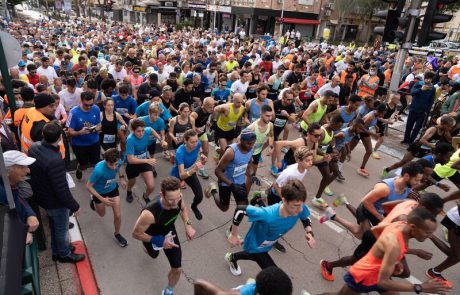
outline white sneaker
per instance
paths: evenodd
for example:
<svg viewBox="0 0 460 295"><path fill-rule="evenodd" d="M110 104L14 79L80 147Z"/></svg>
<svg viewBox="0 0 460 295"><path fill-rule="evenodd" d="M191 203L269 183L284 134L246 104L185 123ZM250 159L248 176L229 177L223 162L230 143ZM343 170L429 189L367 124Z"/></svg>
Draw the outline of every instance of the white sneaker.
<svg viewBox="0 0 460 295"><path fill-rule="evenodd" d="M240 276L242 272L241 273L241 269L237 263L237 262L232 260L232 252L231 254L230 252L225 254L225 260L229 266L231 273L235 276Z"/></svg>
<svg viewBox="0 0 460 295"><path fill-rule="evenodd" d="M315 198L317 197L313 198L312 203L315 206L319 208L324 209L328 207L328 205L323 198Z"/></svg>

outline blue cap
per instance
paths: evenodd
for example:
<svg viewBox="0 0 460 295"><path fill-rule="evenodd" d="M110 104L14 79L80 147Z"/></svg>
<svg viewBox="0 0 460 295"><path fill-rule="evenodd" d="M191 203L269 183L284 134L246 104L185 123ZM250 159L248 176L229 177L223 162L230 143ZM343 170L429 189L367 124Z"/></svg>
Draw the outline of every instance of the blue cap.
<svg viewBox="0 0 460 295"><path fill-rule="evenodd" d="M18 63L19 68L20 67L25 67L26 66L26 62L22 60Z"/></svg>

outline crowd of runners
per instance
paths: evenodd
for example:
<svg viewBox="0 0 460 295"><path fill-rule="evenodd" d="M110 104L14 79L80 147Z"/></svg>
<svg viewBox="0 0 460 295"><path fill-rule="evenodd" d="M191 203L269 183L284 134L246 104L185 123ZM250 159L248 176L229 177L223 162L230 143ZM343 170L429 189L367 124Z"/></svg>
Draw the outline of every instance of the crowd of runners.
<svg viewBox="0 0 460 295"><path fill-rule="evenodd" d="M187 239L193 239L203 217L199 207L204 197L214 200L217 208L234 218L226 233L230 244L242 247L242 251L224 254L231 273L236 276L243 273L237 261L252 260L263 269L257 278L237 291L224 291L210 282L197 281L196 294L292 294L292 282L287 274L277 267L269 252L273 247L284 254L286 250L279 240L301 219L308 247L315 247L315 236L307 202L308 170L317 168L322 176L317 192L309 192L311 204L322 211L321 223L329 221L340 224L362 242L353 253L336 261L321 259L318 270L327 281L334 280L333 268L350 266L344 277L344 287L337 294L357 294L375 291L386 294L405 292L446 294L452 290L452 283L441 273L460 262L460 151L456 137L460 128L460 64L458 56L424 57L409 56L405 59L399 90L393 93L388 92L397 53L382 47L304 43L288 34L276 39L269 36L249 38L237 31L220 34L193 28L178 30L166 25L158 27L105 22L91 23L76 19L65 23L55 21L25 22L8 22L4 30L16 37L22 46L22 58L10 71L16 108L13 113L3 84L1 90L0 136L5 161L13 188L25 179L29 169L18 170L30 165L30 183L37 203L46 210L51 220L53 259L63 262L77 262L86 258L74 252L65 240L67 228L62 226L66 214L79 212L79 205L70 194L48 196L43 185L46 173L58 173L50 163L68 163L76 158L76 178L81 181L85 170L92 166L86 186L92 197L89 206L101 217L111 208L114 218L114 239L123 248L129 243L121 234L122 219L120 207L134 200L132 188L138 180L146 184L142 195L145 205L134 226L132 237L142 242L147 254L155 259L163 249L171 267L162 294L172 294L181 274L181 245L174 225L179 214L184 224ZM382 170L381 182L367 184L370 190L358 204L351 204L343 194L338 194L330 188L334 181L345 182L347 178L362 177L365 183L370 174L366 167L370 158L380 160L379 149L391 125L407 116L404 140L407 152L402 160ZM410 270L404 256L409 253L428 260L433 253L409 247L411 238L420 242L429 239L447 256L442 263L427 270L428 280L419 285L391 278L409 276ZM274 183L266 190L260 190L261 180L257 172L260 163L269 163ZM22 201L24 220L33 232L38 226L37 213ZM363 158L354 175L345 175L342 168L352 155ZM157 163L162 157L171 163L170 176L157 179ZM446 242L433 235L437 227L436 215L447 212L440 223L447 229ZM252 224L243 239L237 231L245 215ZM423 191L431 185L450 192L445 198ZM333 208L346 205L352 215L340 217ZM182 190L191 189L194 197L190 202L183 199ZM352 153L360 141L365 148L364 154ZM201 185L210 175L218 179L217 183ZM214 171L205 169L209 160L218 163ZM59 156L47 164L48 155L53 152ZM324 195L335 196L332 202L326 202ZM63 183L57 182L45 189L51 190ZM441 182L449 179L456 187ZM233 197L237 208L229 206ZM15 193L19 201L25 196Z"/></svg>

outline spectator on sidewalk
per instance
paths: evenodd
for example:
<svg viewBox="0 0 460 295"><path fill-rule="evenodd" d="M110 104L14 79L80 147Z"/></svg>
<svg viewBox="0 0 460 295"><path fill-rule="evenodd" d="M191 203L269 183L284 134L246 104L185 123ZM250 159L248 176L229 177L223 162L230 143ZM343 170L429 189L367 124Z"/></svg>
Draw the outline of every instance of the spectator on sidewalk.
<svg viewBox="0 0 460 295"><path fill-rule="evenodd" d="M69 219L70 213L78 215L80 207L76 200L73 197L70 191L66 176L66 170L65 163L59 151L59 143L61 140L62 129L58 123L50 122L43 127L43 140L32 145L29 150L29 156L34 157L37 161L31 165L31 184L34 195L38 200L40 206L45 209L50 220L51 234L51 243L53 259L62 262L78 262L84 259L84 255L72 253L69 244L68 237Z"/></svg>
<svg viewBox="0 0 460 295"><path fill-rule="evenodd" d="M28 166L34 163L36 159L26 156L25 154L15 150L11 150L3 153L5 167L7 171L7 175L11 188L15 205L15 208L19 218L28 228L28 232L26 242L28 244L32 242L32 237L31 233L35 231L38 228L39 224L36 214L21 194L18 185L20 182L24 182L27 175L30 171ZM0 177L0 204L8 205L8 203L4 186L3 179Z"/></svg>
<svg viewBox="0 0 460 295"><path fill-rule="evenodd" d="M407 119L404 140L400 143L405 144L410 144L414 142L418 135L422 127L424 121L430 110L434 100L436 91L432 83L432 79L434 78L435 74L432 72L427 72L424 76L424 80L419 82L415 84L411 90L412 102L409 109L409 114Z"/></svg>

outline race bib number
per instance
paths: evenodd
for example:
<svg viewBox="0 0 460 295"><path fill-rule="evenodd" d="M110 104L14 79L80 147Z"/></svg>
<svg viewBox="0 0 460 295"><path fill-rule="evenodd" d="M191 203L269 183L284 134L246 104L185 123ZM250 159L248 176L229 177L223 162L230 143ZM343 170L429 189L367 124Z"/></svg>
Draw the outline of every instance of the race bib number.
<svg viewBox="0 0 460 295"><path fill-rule="evenodd" d="M277 242L277 240L273 241L266 240L260 244L258 248L260 249L265 248L271 246Z"/></svg>
<svg viewBox="0 0 460 295"><path fill-rule="evenodd" d="M137 155L135 155L136 158L141 159L147 159L147 152L144 152L144 153Z"/></svg>
<svg viewBox="0 0 460 295"><path fill-rule="evenodd" d="M276 118L274 124L275 127L284 127L286 123L286 119L284 119Z"/></svg>
<svg viewBox="0 0 460 295"><path fill-rule="evenodd" d="M182 142L183 142L183 139L184 133L176 133L176 135L177 141Z"/></svg>
<svg viewBox="0 0 460 295"><path fill-rule="evenodd" d="M115 140L116 136L111 134L104 134L103 141L104 144L108 144L115 143Z"/></svg>
<svg viewBox="0 0 460 295"><path fill-rule="evenodd" d="M236 127L236 122L228 122L228 126L232 127Z"/></svg>
<svg viewBox="0 0 460 295"><path fill-rule="evenodd" d="M243 164L234 168L233 177L235 178L245 174L248 164Z"/></svg>
<svg viewBox="0 0 460 295"><path fill-rule="evenodd" d="M328 145L320 145L320 147L319 147L321 152L326 153L328 148Z"/></svg>
<svg viewBox="0 0 460 295"><path fill-rule="evenodd" d="M126 112L127 113L128 110L125 108L118 108L116 109L119 114L123 116Z"/></svg>

